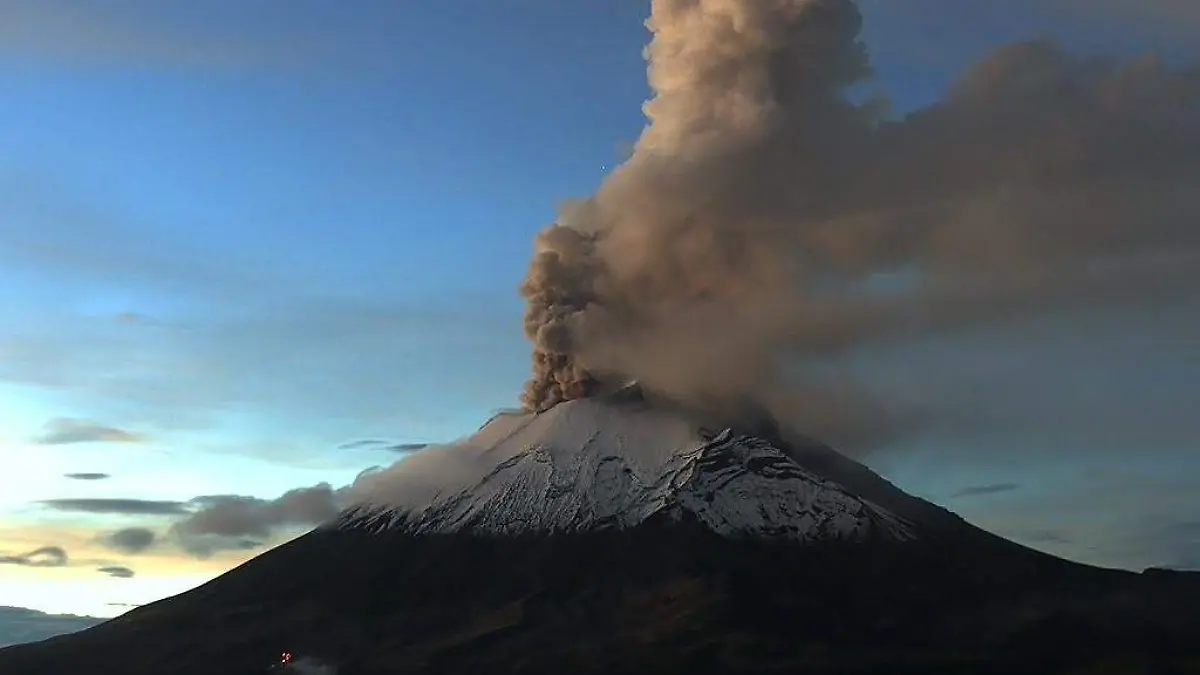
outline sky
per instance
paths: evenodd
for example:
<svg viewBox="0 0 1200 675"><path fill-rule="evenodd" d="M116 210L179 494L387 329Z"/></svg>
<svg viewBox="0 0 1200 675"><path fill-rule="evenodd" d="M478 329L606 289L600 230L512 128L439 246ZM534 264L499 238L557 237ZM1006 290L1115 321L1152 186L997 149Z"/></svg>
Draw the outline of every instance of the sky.
<svg viewBox="0 0 1200 675"><path fill-rule="evenodd" d="M552 221L560 201L590 193L641 132L646 2L499 2L487 0L405 3L363 0L351 12L317 0L184 2L13 0L0 8L0 362L0 606L104 617L186 590L298 534L335 512L340 488L371 467L386 466L422 444L452 440L473 431L498 409L514 406L530 367L516 288L527 267L534 234ZM1152 565L1200 568L1200 318L1176 307L1149 306L1115 313L1059 316L957 341L907 345L902 353L854 364L860 378L900 400L915 383L974 411L968 424L915 436L863 459L899 485L1002 535L1073 560L1136 569ZM1018 0L984 5L953 0L862 0L876 76L869 89L887 95L898 115L935 100L963 67L1002 43L1037 36L1054 37L1073 50L1127 56L1153 52L1175 63L1200 62L1200 5L1186 0Z"/></svg>

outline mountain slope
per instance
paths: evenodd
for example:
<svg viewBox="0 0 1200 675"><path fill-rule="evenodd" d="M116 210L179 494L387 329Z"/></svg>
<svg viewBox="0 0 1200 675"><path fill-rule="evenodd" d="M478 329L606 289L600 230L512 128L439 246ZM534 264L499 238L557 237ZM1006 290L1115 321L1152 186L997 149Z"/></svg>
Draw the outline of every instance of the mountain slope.
<svg viewBox="0 0 1200 675"><path fill-rule="evenodd" d="M940 508L907 495L860 465L815 444L787 444L767 431L756 437L725 429L704 432L677 415L635 399L568 403L540 416L499 416L463 447L460 469L435 492L402 507L385 475L365 507L270 552L190 592L134 611L82 633L0 651L0 672L9 675L56 673L257 673L283 650L339 664L342 675L361 673L806 672L1072 673L1107 660L1161 669L1106 672L1175 672L1200 658L1200 580L1182 573L1135 574L1080 566L1037 553L975 529Z"/></svg>
<svg viewBox="0 0 1200 675"><path fill-rule="evenodd" d="M346 515L340 525L379 528L397 527L414 534L469 532L476 534L506 535L634 527L657 515L695 519L726 536L783 537L800 541L843 539L851 542L876 537L900 541L917 537L915 525L807 468L771 441L728 430L707 434L685 416L657 409L639 400L582 400L565 403L541 415L499 415L454 452L473 453L488 470L476 482L464 481L457 491L449 488L428 504L413 506L367 505Z"/></svg>

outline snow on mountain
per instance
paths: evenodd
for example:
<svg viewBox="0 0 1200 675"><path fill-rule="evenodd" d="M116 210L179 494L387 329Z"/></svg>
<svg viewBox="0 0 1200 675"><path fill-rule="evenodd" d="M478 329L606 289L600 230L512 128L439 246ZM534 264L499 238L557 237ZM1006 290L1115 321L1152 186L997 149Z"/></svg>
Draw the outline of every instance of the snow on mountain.
<svg viewBox="0 0 1200 675"><path fill-rule="evenodd" d="M653 516L698 521L722 536L780 537L795 540L860 540L873 537L904 541L916 537L915 527L908 521L805 466L770 440L723 430L714 434L702 432L692 420L668 410L611 398L569 401L541 414L499 414L464 443L428 450L370 477L357 488L358 504L331 526L336 527L396 528L415 533L467 532L508 535L536 531L574 531L637 526Z"/></svg>

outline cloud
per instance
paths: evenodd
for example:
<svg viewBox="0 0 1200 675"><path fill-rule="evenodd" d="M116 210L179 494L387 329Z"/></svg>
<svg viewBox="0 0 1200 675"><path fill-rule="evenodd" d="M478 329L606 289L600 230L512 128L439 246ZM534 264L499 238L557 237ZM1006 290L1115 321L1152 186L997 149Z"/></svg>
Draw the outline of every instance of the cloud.
<svg viewBox="0 0 1200 675"><path fill-rule="evenodd" d="M91 481L104 480L109 478L112 476L106 473L90 472L81 472L79 473L70 473L64 474L64 477L74 480Z"/></svg>
<svg viewBox="0 0 1200 675"><path fill-rule="evenodd" d="M1060 530L1041 529L1024 532L1016 533L1012 537L1035 543L1058 544L1068 544L1074 542L1073 538L1066 533Z"/></svg>
<svg viewBox="0 0 1200 675"><path fill-rule="evenodd" d="M108 575L115 578L131 578L135 576L134 570L123 566L105 566L97 569L97 571Z"/></svg>
<svg viewBox="0 0 1200 675"><path fill-rule="evenodd" d="M121 498L63 498L59 499L42 500L38 503L49 508L60 511L102 514L143 515L169 516L176 515L187 515L191 511L185 502L148 500Z"/></svg>
<svg viewBox="0 0 1200 675"><path fill-rule="evenodd" d="M334 489L328 482L290 490L273 500L243 495L201 495L185 501L148 500L125 498L70 498L43 500L38 504L59 511L81 513L170 517L172 521L166 538L147 527L130 527L100 534L94 539L104 547L130 555L141 553L163 542L177 545L190 555L203 558L225 550L248 550L262 547L276 535L289 529L315 526L334 518L344 506L348 488ZM360 478L382 469L376 466L360 472ZM18 557L13 555L11 562L19 565Z"/></svg>
<svg viewBox="0 0 1200 675"><path fill-rule="evenodd" d="M366 476L372 475L384 471L386 467L379 465L373 465L363 469L357 474L354 483L362 479ZM340 495L350 488L348 486L338 491L339 495Z"/></svg>
<svg viewBox="0 0 1200 675"><path fill-rule="evenodd" d="M70 615L55 615L24 608L0 606L0 648L13 645L43 640L58 635L75 632L101 623L105 620L93 617Z"/></svg>
<svg viewBox="0 0 1200 675"><path fill-rule="evenodd" d="M406 443L404 444L390 445L386 449L400 453L409 453L421 451L427 449L432 444L428 443Z"/></svg>
<svg viewBox="0 0 1200 675"><path fill-rule="evenodd" d="M369 293L340 286L343 280L299 270L263 253L215 247L202 241L182 243L163 236L160 223L146 222L134 208L92 200L75 185L24 172L0 170L1 223L0 269L28 272L39 283L94 288L96 284L127 289L136 297L163 299L173 308L150 321L126 322L80 314L63 305L43 306L26 314L0 316L0 381L55 391L81 403L92 415L136 425L138 430L210 429L234 408L269 423L306 419L305 431L333 443L351 433L387 438L400 428L409 439L443 434L446 425L470 424L471 410L483 410L511 400L524 369L519 322L508 289L488 290L479 297L450 293L434 302L421 298L400 302L387 281ZM363 422L357 429L347 426L347 419ZM437 389L437 397L416 394ZM508 324L512 331L493 330Z"/></svg>
<svg viewBox="0 0 1200 675"><path fill-rule="evenodd" d="M965 487L951 495L956 498L961 497L981 496L1014 491L1019 489L1020 485L1016 483L997 483Z"/></svg>
<svg viewBox="0 0 1200 675"><path fill-rule="evenodd" d="M1078 513L1078 520L1065 528L1076 545L1087 541L1087 554L1099 564L1137 570L1149 567L1200 571L1200 520L1194 516L1196 479L1181 474L1177 476L1159 476L1145 483L1144 490L1128 490L1129 475L1124 481L1114 476L1113 484L1117 489L1095 490L1094 496L1086 505L1067 503L1062 506ZM1057 513L1055 508L1038 510L1042 521L1048 512L1059 518L1070 517L1069 513Z"/></svg>
<svg viewBox="0 0 1200 675"><path fill-rule="evenodd" d="M1158 548L1165 552L1161 555L1164 559L1162 566L1175 569L1200 571L1200 520L1173 523L1160 526L1157 530L1155 538Z"/></svg>
<svg viewBox="0 0 1200 675"><path fill-rule="evenodd" d="M890 46L901 40L905 55L935 56L934 66L960 64L992 43L1038 36L1055 36L1110 53L1130 50L1162 52L1180 49L1191 54L1196 54L1194 41L1189 39L1200 24L1200 5L1190 0L1012 0L1001 5L968 5L950 0L906 0L902 4L884 0L859 0L874 38ZM920 44L930 31L936 31L944 44L924 46ZM948 62L943 58L958 55L958 62Z"/></svg>
<svg viewBox="0 0 1200 675"><path fill-rule="evenodd" d="M387 441L375 439L363 439L340 444L337 449L342 450L374 449L388 445Z"/></svg>
<svg viewBox="0 0 1200 675"><path fill-rule="evenodd" d="M418 436L443 433L441 425L463 413L447 412L456 408L483 408L512 396L511 384L521 378L519 331L499 337L478 327L489 322L516 323L495 309L464 307L462 313L351 300L296 297L287 291L263 298L259 291L240 289L227 280L188 291L193 300L214 292L243 299L238 312L220 306L161 327L144 330L46 313L41 324L14 326L6 332L0 322L0 381L67 391L84 398L93 409L162 428L206 427L232 408L250 407L261 418L309 418L311 426L343 418L388 420L388 427L402 426ZM437 397L415 396L413 392L436 388L443 393ZM510 351L513 358L496 357Z"/></svg>
<svg viewBox="0 0 1200 675"><path fill-rule="evenodd" d="M151 317L142 313L132 312L119 312L112 318L119 323L131 326L154 326L155 320Z"/></svg>
<svg viewBox="0 0 1200 675"><path fill-rule="evenodd" d="M366 439L340 444L337 449L344 450L377 449L398 453L410 453L422 450L430 446L432 444L423 442L409 443L395 443L388 441L376 439Z"/></svg>
<svg viewBox="0 0 1200 675"><path fill-rule="evenodd" d="M141 436L124 430L87 420L68 418L58 418L46 423L44 432L36 439L37 443L44 445L61 445L91 443L136 443L145 440Z"/></svg>
<svg viewBox="0 0 1200 675"><path fill-rule="evenodd" d="M68 562L68 553L60 546L44 546L22 554L8 555L0 555L0 564L5 564L32 567L65 567Z"/></svg>
<svg viewBox="0 0 1200 675"><path fill-rule="evenodd" d="M1026 529L1006 527L1002 525L996 529L996 533L1018 542L1030 545L1054 545L1061 546L1076 543L1078 538L1064 530L1056 528L1038 528Z"/></svg>
<svg viewBox="0 0 1200 675"><path fill-rule="evenodd" d="M200 508L172 526L172 533L183 548L194 555L207 556L218 550L251 548L270 538L276 531L291 527L318 525L333 518L339 513L341 493L326 482L315 486L293 489L275 499L269 500L239 495L220 495L197 497L191 501Z"/></svg>
<svg viewBox="0 0 1200 675"><path fill-rule="evenodd" d="M381 471L365 471L358 476L352 485L343 490L347 503L369 510L376 507L399 508L421 508L460 489L467 488L483 478L498 465L509 458L487 444L474 443L468 438L452 444L439 444L406 456Z"/></svg>
<svg viewBox="0 0 1200 675"><path fill-rule="evenodd" d="M157 538L155 532L149 529L140 527L131 527L122 529L102 536L100 540L105 546L124 553L133 554L143 552L154 544Z"/></svg>
<svg viewBox="0 0 1200 675"><path fill-rule="evenodd" d="M208 286L200 282L187 291L191 300L220 295L244 300L238 311L219 306L164 325L144 329L50 313L7 330L0 318L0 381L67 392L100 413L163 429L202 429L217 424L229 409L248 409L261 420L288 422L302 417L310 434L344 435L346 419L383 430L402 428L416 436L443 434L446 424L461 425L473 409L482 410L510 397L522 371L520 335L516 330L504 337L478 329L481 324L513 321L495 309L463 307L464 314L351 300L296 297L287 291L263 297L258 290L247 290L227 279ZM436 387L442 393L437 397L414 395Z"/></svg>
<svg viewBox="0 0 1200 675"><path fill-rule="evenodd" d="M247 67L286 64L298 56L296 50L270 38L254 41L222 26L221 22L190 21L188 31L150 3L116 3L103 6L69 0L53 2L6 3L0 11L0 57L9 55L80 66L160 66L210 70L243 69Z"/></svg>
<svg viewBox="0 0 1200 675"><path fill-rule="evenodd" d="M1200 28L1200 4L1192 0L1050 0L1050 6L1060 8L1078 16L1107 18L1140 21L1166 27L1176 31L1186 31Z"/></svg>

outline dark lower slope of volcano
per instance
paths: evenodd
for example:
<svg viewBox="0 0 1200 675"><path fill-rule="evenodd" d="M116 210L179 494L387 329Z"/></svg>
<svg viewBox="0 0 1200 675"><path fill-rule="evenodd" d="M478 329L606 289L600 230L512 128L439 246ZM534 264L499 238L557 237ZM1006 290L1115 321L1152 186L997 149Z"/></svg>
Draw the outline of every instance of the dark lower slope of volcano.
<svg viewBox="0 0 1200 675"><path fill-rule="evenodd" d="M1161 571L1140 574L1092 568L1038 553L975 528L942 508L908 495L865 467L819 444L790 443L768 430L699 429L691 419L626 393L621 396L564 403L542 414L498 416L453 451L487 466L438 498L403 508L384 498L263 555L190 592L147 606L80 633L0 651L0 674L238 675L263 672L284 651L338 665L340 675L423 673L907 673L1072 673L1196 672L1200 665L1200 575Z"/></svg>
<svg viewBox="0 0 1200 675"><path fill-rule="evenodd" d="M1195 575L1166 572L1137 574L1083 567L994 540L971 543L811 545L718 537L692 524L648 523L634 530L539 537L414 536L349 530L319 530L265 554L191 592L138 609L87 631L0 651L0 671L6 675L40 675L52 673L195 674L261 672L283 650L342 665L339 673L538 673L623 672L754 673L981 673L1194 672L1200 660L1200 581ZM1150 663L1179 670L1132 669ZM1117 670L1079 670L1104 663Z"/></svg>

